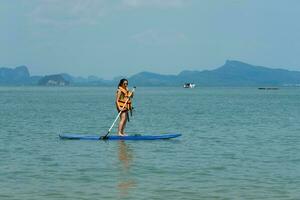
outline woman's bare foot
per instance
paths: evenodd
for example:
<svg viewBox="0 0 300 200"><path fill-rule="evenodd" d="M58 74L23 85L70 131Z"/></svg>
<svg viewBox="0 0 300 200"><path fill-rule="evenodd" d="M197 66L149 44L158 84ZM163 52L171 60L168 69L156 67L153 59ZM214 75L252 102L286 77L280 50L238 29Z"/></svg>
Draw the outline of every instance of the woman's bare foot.
<svg viewBox="0 0 300 200"><path fill-rule="evenodd" d="M123 133L118 133L118 136L127 136L127 134Z"/></svg>

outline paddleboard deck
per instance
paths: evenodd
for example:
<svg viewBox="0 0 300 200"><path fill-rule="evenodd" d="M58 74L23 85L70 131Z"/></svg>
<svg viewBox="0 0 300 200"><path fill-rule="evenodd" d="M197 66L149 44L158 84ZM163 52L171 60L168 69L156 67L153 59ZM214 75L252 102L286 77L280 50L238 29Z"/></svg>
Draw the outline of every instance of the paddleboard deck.
<svg viewBox="0 0 300 200"><path fill-rule="evenodd" d="M170 134L152 135L138 135L120 136L114 136L116 135L109 136L105 139L98 135L85 135L67 134L61 134L59 135L60 139L79 140L155 140L168 139L175 138L181 136L181 134Z"/></svg>

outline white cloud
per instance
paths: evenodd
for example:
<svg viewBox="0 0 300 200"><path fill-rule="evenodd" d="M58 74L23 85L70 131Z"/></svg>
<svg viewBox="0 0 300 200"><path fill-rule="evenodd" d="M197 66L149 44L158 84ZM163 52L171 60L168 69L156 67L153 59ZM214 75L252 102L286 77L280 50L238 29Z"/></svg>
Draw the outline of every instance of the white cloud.
<svg viewBox="0 0 300 200"><path fill-rule="evenodd" d="M69 25L82 24L95 24L102 20L101 18L110 14L120 12L124 10L133 9L138 9L148 7L153 8L167 8L180 7L189 0L36 0L34 8L29 15L31 21L41 24L63 26Z"/></svg>
<svg viewBox="0 0 300 200"><path fill-rule="evenodd" d="M123 3L128 6L131 7L135 8L142 7L161 7L165 8L170 7L179 7L183 5L188 0L123 0Z"/></svg>
<svg viewBox="0 0 300 200"><path fill-rule="evenodd" d="M171 45L178 44L184 42L188 40L185 34L180 32L166 31L162 31L150 29L143 32L139 33L138 33L132 36L132 39L138 43L138 44L152 46L167 45Z"/></svg>
<svg viewBox="0 0 300 200"><path fill-rule="evenodd" d="M44 24L61 25L71 25L81 23L92 24L97 23L97 20L102 16L104 16L111 11L110 4L106 3L106 0L41 0L36 3L35 7L31 13L30 16L33 21Z"/></svg>

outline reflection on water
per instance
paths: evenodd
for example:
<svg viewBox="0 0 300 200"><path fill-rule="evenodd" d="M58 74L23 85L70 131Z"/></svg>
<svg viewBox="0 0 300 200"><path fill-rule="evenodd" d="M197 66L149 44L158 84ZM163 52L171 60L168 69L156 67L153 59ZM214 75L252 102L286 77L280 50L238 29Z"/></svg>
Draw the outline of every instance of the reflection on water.
<svg viewBox="0 0 300 200"><path fill-rule="evenodd" d="M120 162L123 167L122 166L122 171L128 171L130 167L130 165L132 161L132 153L128 146L125 142L126 141L119 141L119 152L118 150L119 154L118 153Z"/></svg>
<svg viewBox="0 0 300 200"><path fill-rule="evenodd" d="M128 196L129 194L130 189L134 188L136 186L136 182L128 177L130 177L130 169L133 159L132 152L131 150L125 142L126 141L119 141L119 146L118 155L120 163L120 170L121 174L119 182L117 186L118 189L121 197L123 198Z"/></svg>

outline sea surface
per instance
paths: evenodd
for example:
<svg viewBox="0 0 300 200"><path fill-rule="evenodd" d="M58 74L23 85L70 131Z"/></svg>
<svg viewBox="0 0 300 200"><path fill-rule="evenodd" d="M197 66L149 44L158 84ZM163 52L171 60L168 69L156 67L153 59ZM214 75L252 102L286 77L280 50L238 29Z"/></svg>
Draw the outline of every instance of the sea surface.
<svg viewBox="0 0 300 200"><path fill-rule="evenodd" d="M187 89L172 87L137 87L134 99L135 110L126 129L127 134L157 135L168 133L182 133L181 137L172 140L152 141L91 141L59 140L58 133L89 134L105 135L117 114L114 101L116 87L64 87L60 88L36 87L0 87L0 200L63 200L126 199L134 200L147 199L270 199L300 199L300 88L281 88L277 90L259 90L255 88L211 88L200 87L193 89ZM115 126L111 134L117 133Z"/></svg>

